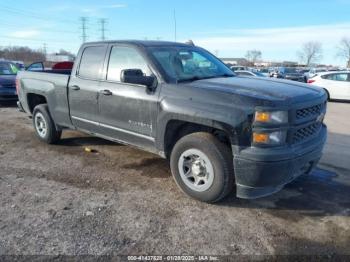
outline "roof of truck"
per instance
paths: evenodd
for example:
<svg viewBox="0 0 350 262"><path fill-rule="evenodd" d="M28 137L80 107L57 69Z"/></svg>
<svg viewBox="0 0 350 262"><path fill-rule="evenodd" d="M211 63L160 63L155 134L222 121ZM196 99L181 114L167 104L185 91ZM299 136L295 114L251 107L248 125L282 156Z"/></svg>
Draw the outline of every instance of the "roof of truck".
<svg viewBox="0 0 350 262"><path fill-rule="evenodd" d="M86 45L95 44L107 43L108 44L119 43L130 44L147 47L151 47L168 46L182 46L186 47L190 46L190 45L183 43L174 42L166 41L161 41L143 40L109 40L107 41L88 42L84 44Z"/></svg>

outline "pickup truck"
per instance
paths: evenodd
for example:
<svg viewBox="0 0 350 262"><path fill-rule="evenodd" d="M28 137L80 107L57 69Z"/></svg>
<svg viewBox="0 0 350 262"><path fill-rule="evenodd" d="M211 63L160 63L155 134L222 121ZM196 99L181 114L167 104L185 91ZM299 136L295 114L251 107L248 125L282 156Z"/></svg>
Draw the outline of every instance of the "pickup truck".
<svg viewBox="0 0 350 262"><path fill-rule="evenodd" d="M213 203L222 199L235 189L236 197L254 199L275 193L300 175L310 173L320 159L327 135L327 129L323 122L326 110L327 95L324 90L300 83L277 79L238 77L220 60L202 48L187 44L157 41L106 41L82 44L72 70L56 70L37 72L19 72L17 79L17 86L20 108L32 116L34 128L39 139L47 143L58 143L63 129L73 129L121 143L138 147L168 159L173 177L180 189L197 200Z"/></svg>

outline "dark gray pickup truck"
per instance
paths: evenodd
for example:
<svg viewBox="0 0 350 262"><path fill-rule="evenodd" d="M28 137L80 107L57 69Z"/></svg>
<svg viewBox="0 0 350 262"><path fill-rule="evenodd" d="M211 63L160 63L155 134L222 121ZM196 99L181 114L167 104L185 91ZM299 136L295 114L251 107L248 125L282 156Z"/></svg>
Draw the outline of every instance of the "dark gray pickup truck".
<svg viewBox="0 0 350 262"><path fill-rule="evenodd" d="M327 97L324 91L304 84L275 79L238 77L217 58L202 48L179 43L147 41L110 41L83 44L78 54L72 70L55 70L39 72L19 72L17 80L20 108L33 116L33 123L38 138L48 143L57 143L64 129L75 129L110 140L135 146L169 159L172 173L177 184L185 193L198 200L215 203L228 195L236 185L236 195L241 198L258 198L277 192L285 185L300 175L310 173L320 158L327 134L323 121L325 114Z"/></svg>

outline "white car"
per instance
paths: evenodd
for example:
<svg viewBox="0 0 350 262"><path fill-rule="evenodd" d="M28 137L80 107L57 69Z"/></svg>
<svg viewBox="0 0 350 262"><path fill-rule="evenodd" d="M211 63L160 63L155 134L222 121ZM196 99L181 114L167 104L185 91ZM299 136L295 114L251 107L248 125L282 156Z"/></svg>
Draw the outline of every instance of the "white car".
<svg viewBox="0 0 350 262"><path fill-rule="evenodd" d="M316 74L314 77L308 80L308 83L317 86L321 87L327 91L329 99L346 100L350 100L350 71L338 71L336 72L325 72Z"/></svg>

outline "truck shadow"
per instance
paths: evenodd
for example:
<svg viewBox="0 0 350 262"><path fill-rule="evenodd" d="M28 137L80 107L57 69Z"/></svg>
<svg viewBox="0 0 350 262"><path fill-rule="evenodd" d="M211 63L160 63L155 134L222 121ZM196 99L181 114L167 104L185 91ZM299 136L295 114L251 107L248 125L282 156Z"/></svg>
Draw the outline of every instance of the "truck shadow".
<svg viewBox="0 0 350 262"><path fill-rule="evenodd" d="M316 168L311 174L301 176L291 183L287 185L279 192L273 195L264 198L252 200L239 199L234 196L234 193L228 198L218 205L235 207L263 209L271 213L271 215L294 221L302 218L302 216L320 216L331 215L350 216L350 183L336 179L339 176L334 172L319 168ZM293 211L292 216L290 211Z"/></svg>
<svg viewBox="0 0 350 262"><path fill-rule="evenodd" d="M74 137L70 137L61 139L57 145L66 146L106 146L104 145L122 146L122 144L118 144L118 143L107 140L101 138L88 136L78 136Z"/></svg>

